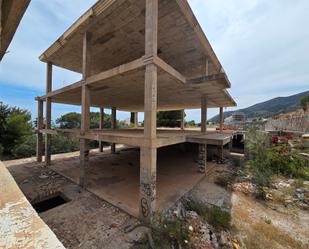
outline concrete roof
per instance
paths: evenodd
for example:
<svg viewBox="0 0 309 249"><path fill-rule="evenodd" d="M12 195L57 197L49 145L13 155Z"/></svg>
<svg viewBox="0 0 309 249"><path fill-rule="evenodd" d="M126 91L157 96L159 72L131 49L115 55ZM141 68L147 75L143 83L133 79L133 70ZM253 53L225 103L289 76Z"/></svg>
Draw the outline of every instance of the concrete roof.
<svg viewBox="0 0 309 249"><path fill-rule="evenodd" d="M25 12L30 2L30 0L12 0L6 1L0 0L0 61L1 61L12 39L21 20L23 15Z"/></svg>
<svg viewBox="0 0 309 249"><path fill-rule="evenodd" d="M91 106L117 107L118 110L133 111L143 111L144 78L145 64L137 60L142 60L145 53L145 0L100 0L83 15L53 44L40 56L40 60L70 70L81 73L82 69L83 34L87 31L91 34L91 54L90 73L96 82L91 86L94 90L91 97ZM158 71L158 110L174 110L186 108L200 108L200 100L202 95L208 95L208 107L217 107L236 106L235 102L225 89L230 87L230 83L218 59L186 0L159 0L158 23L158 57L163 61L157 61L162 70ZM80 105L81 81L68 88L62 89L52 96L52 101L63 103ZM119 73L114 75L109 72L108 77L94 77L109 70ZM223 77L206 80L204 76L222 74ZM136 62L133 68L131 62ZM121 71L127 67L131 69ZM119 65L125 65L122 69ZM166 73L166 68L170 69Z"/></svg>

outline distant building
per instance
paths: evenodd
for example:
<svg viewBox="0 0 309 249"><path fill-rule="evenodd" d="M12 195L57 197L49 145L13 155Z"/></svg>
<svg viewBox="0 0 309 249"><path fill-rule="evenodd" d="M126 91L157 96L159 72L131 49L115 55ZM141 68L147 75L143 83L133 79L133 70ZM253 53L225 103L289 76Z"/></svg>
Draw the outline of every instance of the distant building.
<svg viewBox="0 0 309 249"><path fill-rule="evenodd" d="M227 125L237 125L242 124L246 121L246 117L244 113L240 112L236 112L232 114L233 115L229 117L224 120L224 123Z"/></svg>

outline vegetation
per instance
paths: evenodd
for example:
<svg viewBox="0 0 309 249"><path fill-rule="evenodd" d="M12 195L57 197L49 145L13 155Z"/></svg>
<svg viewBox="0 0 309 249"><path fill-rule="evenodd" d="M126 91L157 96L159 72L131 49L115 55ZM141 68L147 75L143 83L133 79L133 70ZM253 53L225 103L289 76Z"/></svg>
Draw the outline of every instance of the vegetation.
<svg viewBox="0 0 309 249"><path fill-rule="evenodd" d="M213 226L214 228L219 229L230 229L231 227L231 217L230 213L222 210L218 207L214 206L208 206L205 204L197 201L191 200L185 203L185 208L190 211L194 211L200 216L204 218L206 222Z"/></svg>
<svg viewBox="0 0 309 249"><path fill-rule="evenodd" d="M26 154L24 149L27 149L27 145L24 143L28 142L30 136L32 136L32 129L31 116L29 112L15 107L10 107L0 102L0 159L15 157L15 155Z"/></svg>
<svg viewBox="0 0 309 249"><path fill-rule="evenodd" d="M164 112L158 112L157 115L157 126L160 127L180 127L181 115L181 111L168 111Z"/></svg>
<svg viewBox="0 0 309 249"><path fill-rule="evenodd" d="M251 174L252 174L254 183L261 187L265 186L269 186L271 177L275 175L288 177L293 178L299 178L309 180L309 169L308 162L302 157L296 153L292 151L288 146L284 144L278 145L272 145L269 140L269 137L265 134L254 130L250 130L247 135L246 142L246 150L249 156L249 159L248 163Z"/></svg>
<svg viewBox="0 0 309 249"><path fill-rule="evenodd" d="M309 103L309 95L302 97L300 101L300 104L304 111L308 111L307 110Z"/></svg>
<svg viewBox="0 0 309 249"><path fill-rule="evenodd" d="M36 120L32 124L30 112L16 107L11 107L0 102L0 160L6 160L29 157L36 155L36 134L33 132L36 125ZM51 151L53 154L70 152L79 150L79 144L78 139L72 139L56 135L58 136L52 136L51 143ZM78 113L72 112L61 116L56 121L56 126L63 129L67 129L80 128L81 115ZM99 128L99 113L91 112L90 117L90 128ZM111 127L111 115L105 113L104 118L104 127L107 128ZM127 127L124 122L117 121L117 127ZM98 143L96 141L92 141L90 145L93 148L97 147Z"/></svg>

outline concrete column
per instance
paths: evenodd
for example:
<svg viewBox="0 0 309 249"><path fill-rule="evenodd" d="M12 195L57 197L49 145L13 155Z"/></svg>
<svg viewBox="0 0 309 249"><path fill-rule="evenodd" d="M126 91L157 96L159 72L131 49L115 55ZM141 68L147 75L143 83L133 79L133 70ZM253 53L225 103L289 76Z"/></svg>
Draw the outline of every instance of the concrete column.
<svg viewBox="0 0 309 249"><path fill-rule="evenodd" d="M89 132L90 128L90 91L88 86L84 85L82 87L82 102L81 123L81 134L82 136ZM80 139L80 180L79 182L82 187L86 186L86 173L87 169L89 166L89 140L85 139Z"/></svg>
<svg viewBox="0 0 309 249"><path fill-rule="evenodd" d="M130 120L130 124L135 126L133 127L136 128L138 127L138 112L131 112Z"/></svg>
<svg viewBox="0 0 309 249"><path fill-rule="evenodd" d="M140 148L140 218L146 222L151 222L151 219L156 208L156 176L157 162L156 133L157 111L157 66L154 64L150 64L146 66L145 76L144 105L144 111L145 115L144 120L144 131L145 145ZM145 0L146 4L145 47L145 57L146 59L157 55L158 19L158 0Z"/></svg>
<svg viewBox="0 0 309 249"><path fill-rule="evenodd" d="M137 128L138 126L138 112L135 112L134 115L134 127Z"/></svg>
<svg viewBox="0 0 309 249"><path fill-rule="evenodd" d="M207 160L207 144L199 144L198 165L198 169L200 173L204 173L206 172Z"/></svg>
<svg viewBox="0 0 309 249"><path fill-rule="evenodd" d="M117 112L116 108L114 107L112 107L111 112L112 110L111 115L111 128L115 130L116 128ZM116 144L112 143L111 146L111 153L113 153L113 155L116 151Z"/></svg>
<svg viewBox="0 0 309 249"><path fill-rule="evenodd" d="M51 135L49 134L45 134L45 165L48 166L51 164ZM51 98L46 97L46 115L45 119L46 119L45 129L49 130L50 128L51 130ZM50 93L52 90L52 63L48 62L47 65L47 70L46 89L46 94Z"/></svg>
<svg viewBox="0 0 309 249"><path fill-rule="evenodd" d="M43 129L43 102L42 100L38 100L38 109L37 126L37 145L36 150L37 162L42 162L43 150L43 134L41 133L41 129Z"/></svg>
<svg viewBox="0 0 309 249"><path fill-rule="evenodd" d="M145 109L144 132L144 136L146 141L146 145L140 149L140 218L147 222L150 222L152 215L155 210L156 206L156 177L157 159L156 136L156 130L157 96L157 67L152 64L146 66L145 87Z"/></svg>
<svg viewBox="0 0 309 249"><path fill-rule="evenodd" d="M90 90L87 85L83 84L82 86L81 101L81 129L80 133L83 137L90 129L90 106L91 102L90 95ZM89 140L82 138L80 140L80 177L79 182L80 186L85 187L87 183L86 177L87 169L89 166ZM83 81L90 75L91 57L90 35L87 31L84 35L83 40Z"/></svg>
<svg viewBox="0 0 309 249"><path fill-rule="evenodd" d="M181 119L180 126L181 130L184 130L185 128L185 110L181 110Z"/></svg>
<svg viewBox="0 0 309 249"><path fill-rule="evenodd" d="M202 96L201 101L201 131L202 133L206 133L207 131L207 100L206 96Z"/></svg>
<svg viewBox="0 0 309 249"><path fill-rule="evenodd" d="M99 129L102 129L100 130L104 129L104 108L100 108L100 118L99 125ZM103 152L103 146L104 142L100 140L99 143L99 151L102 152Z"/></svg>
<svg viewBox="0 0 309 249"><path fill-rule="evenodd" d="M221 134L223 132L223 128L224 118L223 107L220 107L219 111L219 115L220 129Z"/></svg>

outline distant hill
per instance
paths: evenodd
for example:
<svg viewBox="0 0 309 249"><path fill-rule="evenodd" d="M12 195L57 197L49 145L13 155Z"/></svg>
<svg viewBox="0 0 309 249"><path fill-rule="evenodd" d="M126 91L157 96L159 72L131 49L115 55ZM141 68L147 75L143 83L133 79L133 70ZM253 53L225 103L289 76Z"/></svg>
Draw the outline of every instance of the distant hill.
<svg viewBox="0 0 309 249"><path fill-rule="evenodd" d="M301 97L309 95L309 91L306 91L301 93L294 95L286 97L279 97L260 103L254 105L247 108L241 109L234 111L232 111L224 112L224 118L231 116L234 112L243 112L246 116L247 118L258 117L263 117L265 118L270 117L277 114L284 113L296 110L300 107L300 101ZM212 122L218 122L219 118L219 116L217 115L215 116L208 121Z"/></svg>

